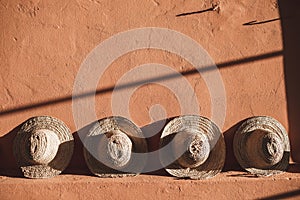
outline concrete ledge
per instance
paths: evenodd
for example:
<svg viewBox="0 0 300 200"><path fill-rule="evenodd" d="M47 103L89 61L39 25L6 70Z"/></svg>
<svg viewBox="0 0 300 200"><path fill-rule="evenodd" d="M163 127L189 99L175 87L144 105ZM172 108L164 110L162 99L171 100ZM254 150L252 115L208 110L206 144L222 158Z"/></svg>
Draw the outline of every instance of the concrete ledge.
<svg viewBox="0 0 300 200"><path fill-rule="evenodd" d="M259 178L240 172L232 171L230 172L224 172L211 179L205 180L179 180L172 177L151 175L142 175L134 177L120 178L115 179L109 178L100 178L93 176L63 174L51 179L39 179L33 180L31 179L0 176L0 199L4 200L7 199L193 199L248 199L289 198L300 198L300 173L294 173L290 172L272 177Z"/></svg>

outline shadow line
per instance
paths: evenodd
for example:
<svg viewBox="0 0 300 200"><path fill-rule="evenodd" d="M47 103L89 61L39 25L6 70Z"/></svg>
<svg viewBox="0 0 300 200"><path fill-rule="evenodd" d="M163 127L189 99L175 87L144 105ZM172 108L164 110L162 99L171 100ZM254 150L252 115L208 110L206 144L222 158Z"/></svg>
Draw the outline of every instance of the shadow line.
<svg viewBox="0 0 300 200"><path fill-rule="evenodd" d="M281 26L283 41L284 52L283 57L286 95L287 107L288 121L288 125L289 135L291 147L291 156L294 162L300 163L300 128L299 124L300 114L300 110L299 75L300 71L299 64L300 40L300 25L299 27L300 16L299 11L300 1L294 1L293 3L283 0L278 0L279 10L280 15L281 19Z"/></svg>
<svg viewBox="0 0 300 200"><path fill-rule="evenodd" d="M116 87L115 86L111 86L93 91L87 92L79 95L73 96L71 95L48 100L36 103L26 105L1 111L0 116L4 116L10 114L45 106L52 104L56 104L78 99L92 96L102 94L116 90L120 90L132 87L139 86L139 85L154 82L158 82L163 80L167 80L177 78L182 75L187 76L192 74L209 72L215 69L215 66L207 66L207 67L195 69L189 71L181 72L181 75L175 74L170 74L150 79L146 79L141 81L136 81ZM223 68L237 65L256 61L264 59L267 59L283 55L283 50L276 51L258 55L244 58L236 60L233 60L217 64L216 66L219 68Z"/></svg>
<svg viewBox="0 0 300 200"><path fill-rule="evenodd" d="M178 14L177 13L176 17L186 16L189 15L198 14L210 11L214 11L214 8L209 8L207 9L202 10L198 11L184 13Z"/></svg>
<svg viewBox="0 0 300 200"><path fill-rule="evenodd" d="M276 18L272 19L263 21L259 21L255 20L242 24L245 26L257 25L262 24L268 23L280 20L280 18Z"/></svg>
<svg viewBox="0 0 300 200"><path fill-rule="evenodd" d="M260 198L260 200L266 200L281 199L285 199L293 197L295 198L295 196L299 196L300 194L300 190L296 190L292 191L284 193L271 196L264 198Z"/></svg>

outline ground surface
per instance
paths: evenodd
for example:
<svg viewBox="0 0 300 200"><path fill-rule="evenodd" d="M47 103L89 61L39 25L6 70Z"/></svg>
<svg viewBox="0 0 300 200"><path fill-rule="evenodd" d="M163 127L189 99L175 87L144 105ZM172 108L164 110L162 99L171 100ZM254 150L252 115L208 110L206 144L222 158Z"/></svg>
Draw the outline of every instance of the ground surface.
<svg viewBox="0 0 300 200"><path fill-rule="evenodd" d="M179 180L168 176L146 175L141 175L134 177L112 179L108 178L104 179L93 176L63 174L50 179L44 179L34 180L22 178L15 178L0 176L0 199L7 199L78 199L243 199L294 198L300 198L300 174L291 172L271 177L259 178L248 175L243 172L238 172L232 171L222 173L213 178L206 180Z"/></svg>

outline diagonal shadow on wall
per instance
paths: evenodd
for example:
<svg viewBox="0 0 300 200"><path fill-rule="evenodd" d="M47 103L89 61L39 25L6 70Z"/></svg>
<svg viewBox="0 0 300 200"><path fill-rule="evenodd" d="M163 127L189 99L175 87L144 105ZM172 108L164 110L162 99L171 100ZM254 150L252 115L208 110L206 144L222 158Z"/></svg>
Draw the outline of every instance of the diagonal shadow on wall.
<svg viewBox="0 0 300 200"><path fill-rule="evenodd" d="M115 89L113 85L109 87L103 88L96 91L87 92L73 97L71 95L48 100L40 102L29 104L22 106L14 108L4 110L0 112L0 116L8 115L9 114L21 112L27 110L33 109L49 105L61 103L87 97L90 96L102 94L113 91ZM171 74L163 76L159 76L156 78L133 82L119 86L118 86L117 90L121 90L127 88L139 86L143 84L153 82L157 82L162 80L166 80L178 78L182 75L186 76L198 73L200 72L203 73L216 69L214 66L208 66L198 70L196 69L184 72L180 74ZM235 66L241 64L258 61L275 57L280 56L284 53L281 49L277 51L269 52L264 54L258 55L253 56L235 60L225 62L217 64L218 69L223 68Z"/></svg>

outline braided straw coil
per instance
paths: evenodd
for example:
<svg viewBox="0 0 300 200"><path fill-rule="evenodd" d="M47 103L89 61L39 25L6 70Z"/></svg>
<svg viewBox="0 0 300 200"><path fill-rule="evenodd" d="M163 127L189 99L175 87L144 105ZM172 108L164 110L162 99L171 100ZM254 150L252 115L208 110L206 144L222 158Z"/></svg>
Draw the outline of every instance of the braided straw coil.
<svg viewBox="0 0 300 200"><path fill-rule="evenodd" d="M88 133L84 141L84 148L83 148L85 160L90 171L94 174L100 177L113 177L111 178L119 177L134 176L140 173L143 169L147 160L143 153L147 153L147 145L146 140L140 128L132 122L124 117L116 116L106 118L102 119L94 123Z"/></svg>
<svg viewBox="0 0 300 200"><path fill-rule="evenodd" d="M225 160L225 144L223 136L216 124L204 117L195 115L186 115L173 118L165 127L162 134L160 144L161 150L160 159L167 172L172 175L180 178L203 179L210 178L218 174L222 170Z"/></svg>
<svg viewBox="0 0 300 200"><path fill-rule="evenodd" d="M233 143L234 151L235 156L241 167L252 174L259 176L268 176L281 173L287 170L289 162L290 152L290 147L288 135L286 131L282 125L276 120L270 117L264 116L259 116L247 119L238 129L235 134Z"/></svg>
<svg viewBox="0 0 300 200"><path fill-rule="evenodd" d="M32 178L48 178L53 177L61 173L67 166L73 153L74 142L73 141L73 137L68 127L61 121L55 118L48 116L37 116L29 119L23 123L14 140L13 150L17 163L25 177Z"/></svg>

